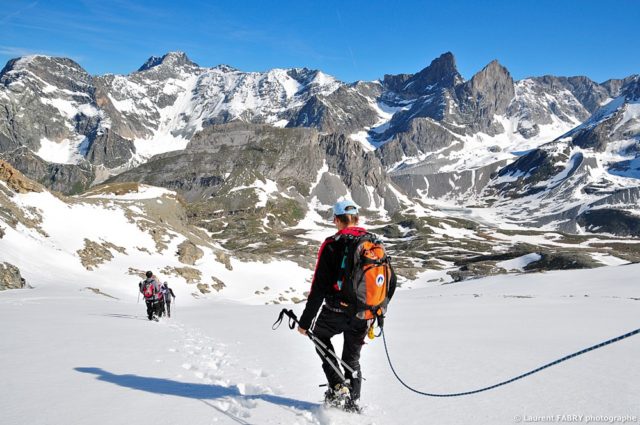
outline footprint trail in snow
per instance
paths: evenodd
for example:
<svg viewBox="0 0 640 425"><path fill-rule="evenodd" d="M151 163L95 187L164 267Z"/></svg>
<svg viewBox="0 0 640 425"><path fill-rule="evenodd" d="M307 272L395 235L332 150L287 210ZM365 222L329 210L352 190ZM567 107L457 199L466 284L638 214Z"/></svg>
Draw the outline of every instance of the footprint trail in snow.
<svg viewBox="0 0 640 425"><path fill-rule="evenodd" d="M212 396L210 400L201 400L238 423L281 423L283 413L288 414L287 422L293 424L326 424L337 423L335 415L346 416L339 412L328 411L321 404L288 398L284 395L280 385L272 386L269 382L270 374L261 368L250 365L241 365L235 357L229 353L230 347L226 344L218 342L200 331L174 322L171 327L177 330L181 336L169 350L176 355L176 363L180 365L185 373L190 373L203 383L212 387ZM352 423L343 419L339 423ZM185 376L178 373L177 378Z"/></svg>

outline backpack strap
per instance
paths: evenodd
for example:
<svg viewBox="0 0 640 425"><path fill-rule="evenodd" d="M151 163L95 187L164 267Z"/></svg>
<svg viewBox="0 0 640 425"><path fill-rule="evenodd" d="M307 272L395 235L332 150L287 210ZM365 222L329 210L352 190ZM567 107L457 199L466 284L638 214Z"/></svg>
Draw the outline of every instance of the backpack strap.
<svg viewBox="0 0 640 425"><path fill-rule="evenodd" d="M343 284L350 279L349 272L352 268L353 261L352 260L353 253L350 252L350 248L356 249L358 244L361 237L357 237L352 235L346 235L342 234L335 237L335 241L339 241L342 237L345 242L345 247L340 267L339 276L337 283L337 290L342 291Z"/></svg>

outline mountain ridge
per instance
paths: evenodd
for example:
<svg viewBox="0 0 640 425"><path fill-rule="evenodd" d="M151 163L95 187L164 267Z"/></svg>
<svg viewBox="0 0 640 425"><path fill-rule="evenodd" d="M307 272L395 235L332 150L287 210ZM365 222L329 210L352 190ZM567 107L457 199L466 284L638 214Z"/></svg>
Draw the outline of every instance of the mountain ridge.
<svg viewBox="0 0 640 425"><path fill-rule="evenodd" d="M321 180L333 198L350 195L382 217L402 209L400 199L408 195L409 202L447 201L459 205L490 205L495 188L523 154L572 133L579 133L572 144L597 151L590 161L598 161L601 155L623 155L608 169L626 181L616 180L618 189L637 186L634 172L638 147L633 104L619 113L630 117L622 129L609 121L586 127L607 106L619 101L622 93L636 94L638 75L599 84L587 78L546 76L514 81L508 70L495 59L465 81L457 70L455 56L448 51L414 74L387 75L374 82L343 83L319 70L303 68L275 69L264 72L244 72L225 65L202 69L183 52L169 52L161 56L152 56L132 74L91 76L71 59L33 56L9 61L0 74L0 103L8 113L0 117L0 155L38 182L66 193L79 193L105 180L137 169L169 152L187 152L194 138L213 126L244 123L244 131L259 135L265 126L285 129L278 134L284 144L296 139L295 128L311 128L340 149L326 158L332 163L364 168L344 173L328 170ZM386 182L368 194L351 183L376 175L375 183ZM630 139L623 151L606 151L609 137ZM206 185L224 178L223 174L210 181L206 169L194 170ZM312 183L323 164L315 162L304 186ZM303 193L299 204L306 210L311 199ZM331 197L323 196L323 205L331 204ZM180 179L182 187L196 187ZM351 155L359 160L343 162ZM368 155L376 161L362 160Z"/></svg>

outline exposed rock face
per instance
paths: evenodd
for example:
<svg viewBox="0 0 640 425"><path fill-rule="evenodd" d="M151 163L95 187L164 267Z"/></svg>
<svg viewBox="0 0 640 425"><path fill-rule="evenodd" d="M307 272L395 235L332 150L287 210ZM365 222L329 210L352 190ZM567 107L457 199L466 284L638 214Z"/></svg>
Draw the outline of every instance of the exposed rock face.
<svg viewBox="0 0 640 425"><path fill-rule="evenodd" d="M443 149L448 148L453 150L462 148L462 143L455 144L460 138L445 126L431 118L416 118L407 123L408 127L405 131L397 133L391 141L383 145L379 150L378 154L383 164L388 168L402 163L403 159L410 157L414 157L424 155L428 158L429 154L438 152ZM427 163L433 166L434 171L438 169L437 163L425 159L422 163Z"/></svg>
<svg viewBox="0 0 640 425"><path fill-rule="evenodd" d="M18 289L26 287L26 281L22 277L18 268L6 262L2 262L0 265L0 290L14 289Z"/></svg>
<svg viewBox="0 0 640 425"><path fill-rule="evenodd" d="M314 96L305 104L289 123L287 127L313 127L325 132L349 134L374 125L378 119L378 115L371 105L372 100L379 96L381 88L378 84L370 83L357 83L349 86L341 86L330 94Z"/></svg>
<svg viewBox="0 0 640 425"><path fill-rule="evenodd" d="M599 109L584 123L566 135L572 138L572 144L586 149L592 148L598 152L605 152L609 143L632 139L640 140L640 116L638 112L640 100L640 79L636 78L623 88L621 95L607 105Z"/></svg>
<svg viewBox="0 0 640 425"><path fill-rule="evenodd" d="M159 74L180 68L186 67L191 68L200 68L197 64L191 61L184 52L170 52L160 57L152 56L138 69L138 72L146 71L155 68L154 70ZM165 78L167 76L161 76L157 75L161 78Z"/></svg>
<svg viewBox="0 0 640 425"><path fill-rule="evenodd" d="M469 81L456 87L456 94L462 119L460 123L470 129L481 131L491 134L496 134L505 130L494 122L494 115L505 115L509 105L515 96L514 82L508 71L496 61L492 61Z"/></svg>
<svg viewBox="0 0 640 425"><path fill-rule="evenodd" d="M551 77L529 78L515 83L507 70L496 61L492 62L466 82L459 78L452 57L444 55L419 74L427 77L428 84L417 89L418 74L385 77L386 86L381 97L387 104L403 108L393 116L385 132L369 134L376 140L385 143L377 152L393 180L406 193L414 195L419 191L428 191L430 196L454 199L461 203L475 201L478 191L469 192L458 187L458 181L464 181L464 187L469 188L469 178L458 179L457 176L482 174L484 170L495 170L514 160L501 153L502 149L517 150L515 146L488 145L479 149L476 143L498 135L503 139L529 139L547 142L585 121L603 105L617 96L625 95L630 100L636 76L598 84L585 77ZM599 123L596 127L588 125L573 135L573 145L604 151L609 140L620 140L634 135L635 123L620 124L620 119ZM475 142L474 148L478 157L488 157L477 165L468 166L463 158L474 158L464 154L471 140ZM443 68L452 77L448 80L436 77ZM623 161L619 166L626 171L634 165ZM487 184L489 180L476 181L478 185ZM545 172L538 172L538 176L549 175ZM556 133L553 137L544 135Z"/></svg>
<svg viewBox="0 0 640 425"><path fill-rule="evenodd" d="M583 227L586 231L594 233L606 233L621 236L640 237L640 217L629 212L618 210L617 209L595 209L586 211L577 217L578 224Z"/></svg>
<svg viewBox="0 0 640 425"><path fill-rule="evenodd" d="M185 264L193 265L204 255L203 251L199 248L192 242L187 239L178 246L178 253L179 261Z"/></svg>
<svg viewBox="0 0 640 425"><path fill-rule="evenodd" d="M4 159L31 179L36 181L49 189L66 194L75 194L87 189L93 180L94 175L91 167L87 165L62 164L50 163L37 156L25 148L20 148L9 153L0 154L0 158Z"/></svg>
<svg viewBox="0 0 640 425"><path fill-rule="evenodd" d="M392 181L405 190L408 195L420 198L442 199L460 197L472 199L480 195L491 180L492 176L498 169L507 164L504 162L497 162L472 170L463 170L459 172L428 172L428 166L421 165L414 167L408 167L392 174Z"/></svg>
<svg viewBox="0 0 640 425"><path fill-rule="evenodd" d="M219 279L213 276L211 278L213 282L210 286L218 292L224 288L225 287L226 287L225 283Z"/></svg>
<svg viewBox="0 0 640 425"><path fill-rule="evenodd" d="M545 149L537 149L523 156L498 171L494 187L503 194L510 197L517 198L541 192L546 188L543 186L538 186L539 183L549 180L555 175L562 171L563 167L556 164L566 162L569 158L569 152L565 151L557 152ZM505 179L504 183L500 182Z"/></svg>
<svg viewBox="0 0 640 425"><path fill-rule="evenodd" d="M93 89L91 76L72 60L64 58L50 58L43 55L10 60L0 73L0 90L1 108L3 112L0 116L0 152L6 152L24 146L37 151L40 147L43 137L56 142L66 139L75 139L84 132L91 131L97 124L93 115L97 113L92 104ZM71 104L81 105L77 115L72 111ZM73 118L78 118L73 125L66 125Z"/></svg>
<svg viewBox="0 0 640 425"><path fill-rule="evenodd" d="M161 270L162 273L177 276L184 278L187 283L200 283L201 278L202 274L200 270L190 267L172 267L168 266Z"/></svg>
<svg viewBox="0 0 640 425"><path fill-rule="evenodd" d="M317 171L322 166L322 154L318 146L318 136L315 131L304 129L281 129L265 126L254 126L242 123L233 123L228 125L209 127L194 137L186 149L157 156L145 164L112 178L110 181L135 181L165 187L179 191L189 201L207 199L226 193L236 187L251 184L258 178L276 180L293 180L309 188L309 182L315 180ZM249 206L241 204L239 199L235 208L245 208Z"/></svg>
<svg viewBox="0 0 640 425"><path fill-rule="evenodd" d="M136 151L134 143L130 140L126 139L108 129L90 135L93 141L85 157L91 164L103 166L111 169L119 167L126 163L132 158Z"/></svg>
<svg viewBox="0 0 640 425"><path fill-rule="evenodd" d="M640 176L640 110L637 89L638 76L625 81L623 85L617 85L610 81L608 86L595 91L596 95L589 97L577 89L592 86L585 78L562 80L547 78L547 83L560 85L576 91L576 96L580 95L586 111L589 103L598 101L617 92L619 96L600 107L583 123L555 140L526 153L497 172L486 188L485 197L494 197L509 216L536 227L553 225L557 228L569 232L577 232L583 229L592 232L601 232L622 236L634 236L637 231L636 226L637 216L631 211L639 211L637 202L640 197L640 184L637 180ZM521 205L514 204L512 199L520 199Z"/></svg>
<svg viewBox="0 0 640 425"><path fill-rule="evenodd" d="M329 166L329 171L339 176L351 193L354 201L361 207L375 209L381 207L393 212L399 208L399 203L395 195L390 191L388 186L389 180L380 161L373 153L365 152L361 145L343 136L330 135L321 138L320 143L326 152L325 160ZM326 204L333 204L338 197L324 197ZM321 197L322 193L316 193Z"/></svg>
<svg viewBox="0 0 640 425"><path fill-rule="evenodd" d="M10 189L18 193L41 192L42 188L26 177L8 163L6 161L0 160L0 181L5 182Z"/></svg>
<svg viewBox="0 0 640 425"><path fill-rule="evenodd" d="M430 94L435 86L442 88L453 87L457 84L463 81L462 76L458 73L454 57L451 52L446 52L439 57L433 60L430 65L416 74L385 75L382 82L384 87L388 90L401 96L406 99L413 99L417 97Z"/></svg>
<svg viewBox="0 0 640 425"><path fill-rule="evenodd" d="M603 265L584 253L568 252L564 253L560 252L558 253L542 253L540 260L530 263L523 268L527 271L563 270L576 269L585 269L598 267Z"/></svg>
<svg viewBox="0 0 640 425"><path fill-rule="evenodd" d="M412 76L385 76L385 83L390 92L384 94L383 99L388 102L398 104L399 100L411 101L411 107L394 114L388 130L378 137L382 140L397 137L398 132L411 132L417 135L413 137L430 138L431 133L427 131L416 131L415 127L411 128L412 121L421 118L430 118L450 131L462 135L479 131L489 134L495 134L504 130L495 120L495 114L504 114L515 95L514 83L508 71L495 60L479 72L469 81L465 82L457 71L453 55L447 53L432 62L430 66Z"/></svg>
<svg viewBox="0 0 640 425"><path fill-rule="evenodd" d="M255 208L257 198L241 196L237 188L252 186L257 180L266 185L266 179L276 182L282 191L288 188L293 189L301 201L310 194L311 187L324 163L328 165L328 172L340 177L333 184L325 185L326 191L315 190L314 195L330 204L337 199L337 194L346 194L347 190L351 191L355 201L365 208L377 208L383 205L391 210L397 207L397 201L386 185L389 181L377 156L366 152L358 143L343 136L333 135L321 136L313 129L279 129L267 126L234 123L226 125L209 127L195 136L185 150L160 155L143 165L114 177L110 181L136 181L177 190L189 201L193 202L207 199L220 203L225 211L235 211ZM372 200L367 187L373 189L376 195Z"/></svg>
<svg viewBox="0 0 640 425"><path fill-rule="evenodd" d="M555 93L565 90L572 94L574 97L584 109L585 111L575 110L575 116L580 117L584 120L602 106L610 100L620 95L622 87L627 85L632 78L620 80L609 80L601 85L584 76L566 77L559 77L547 75L542 77L536 77L528 79L538 85L540 92ZM557 105L560 108L564 105Z"/></svg>
<svg viewBox="0 0 640 425"><path fill-rule="evenodd" d="M394 114L386 131L375 137L380 140L387 140L394 137L399 132L415 131L415 127L411 128L411 121L418 118L430 118L437 121L444 121L450 111L449 104L455 97L454 87L464 82L457 70L454 57L451 53L445 53L435 60L426 68L414 75L403 74L394 76L386 75L383 81L384 90L380 99L389 105L396 106L407 105ZM426 138L431 135L427 132L419 132L417 137Z"/></svg>
<svg viewBox="0 0 640 425"><path fill-rule="evenodd" d="M44 190L41 186L33 182L28 179L5 162L0 161L0 203L0 220L10 227L15 230L22 226L29 229L33 229L37 232L46 237L47 235L40 227L42 220L42 212L34 208L23 208L15 203L15 198L19 196L18 194L32 192L39 192ZM0 226L0 240L5 234L6 227Z"/></svg>
<svg viewBox="0 0 640 425"><path fill-rule="evenodd" d="M212 123L223 123L238 119L250 122L287 124L306 103L318 96L328 96L343 84L320 72L306 69L274 70L264 73L244 73L229 67L201 68L181 52L172 52L160 57L151 57L138 71L126 76L112 75L92 77L76 63L68 59L43 56L26 57L9 61L0 74L0 142L0 153L8 153L24 146L48 162L82 166L90 169L92 164L114 170L129 164L136 153L134 139L146 139L154 137L190 139L197 130ZM359 126L361 122L375 121L377 116L366 104L367 100L346 90L344 94L326 99L338 108L343 106L345 111L327 111L325 119L314 118L318 127ZM67 193L72 193L73 182L64 189L55 189ZM41 173L28 176L41 181ZM354 101L360 102L358 106L349 106ZM12 161L24 153L11 156ZM252 104L248 98L259 99Z"/></svg>
<svg viewBox="0 0 640 425"><path fill-rule="evenodd" d="M124 254L126 254L125 249L117 246L109 242L98 243L85 238L84 241L84 247L80 250L76 251L83 266L90 271L94 270L101 265L112 260L113 256L111 250Z"/></svg>

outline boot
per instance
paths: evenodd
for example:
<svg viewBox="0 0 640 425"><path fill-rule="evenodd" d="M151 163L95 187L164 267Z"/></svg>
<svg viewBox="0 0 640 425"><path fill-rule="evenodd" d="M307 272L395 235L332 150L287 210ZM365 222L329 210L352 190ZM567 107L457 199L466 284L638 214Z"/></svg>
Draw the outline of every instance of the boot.
<svg viewBox="0 0 640 425"><path fill-rule="evenodd" d="M350 396L346 401L343 408L346 412L354 413L358 413L359 415L362 411L362 408L358 405L357 400L353 400Z"/></svg>
<svg viewBox="0 0 640 425"><path fill-rule="evenodd" d="M329 387L325 393L325 404L329 406L343 408L348 400L350 399L350 390L348 386L343 383L337 383L333 388Z"/></svg>

